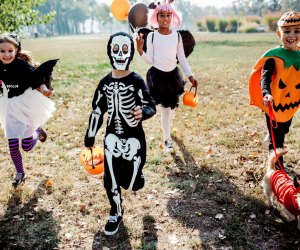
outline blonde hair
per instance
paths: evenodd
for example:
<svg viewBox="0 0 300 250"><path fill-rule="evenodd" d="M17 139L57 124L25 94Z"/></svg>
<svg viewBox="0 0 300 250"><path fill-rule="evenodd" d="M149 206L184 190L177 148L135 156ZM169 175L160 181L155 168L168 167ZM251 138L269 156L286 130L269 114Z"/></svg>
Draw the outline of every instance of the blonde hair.
<svg viewBox="0 0 300 250"><path fill-rule="evenodd" d="M22 51L21 46L21 44L17 36L7 33L5 33L0 35L0 44L3 43L9 43L13 45L16 49L17 51L16 58L20 59L33 65L34 65L32 57L30 52L28 51Z"/></svg>
<svg viewBox="0 0 300 250"><path fill-rule="evenodd" d="M181 13L179 13L171 3L163 1L158 4L154 10L150 9L149 14L148 23L154 28L158 28L158 24L157 19L159 13L164 11L172 14L171 27L173 28L177 28L180 26L181 22Z"/></svg>

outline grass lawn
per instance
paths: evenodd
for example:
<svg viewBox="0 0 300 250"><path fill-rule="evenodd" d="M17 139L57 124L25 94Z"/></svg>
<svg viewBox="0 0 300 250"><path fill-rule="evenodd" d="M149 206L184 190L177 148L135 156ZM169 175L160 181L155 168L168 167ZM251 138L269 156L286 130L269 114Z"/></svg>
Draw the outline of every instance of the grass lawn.
<svg viewBox="0 0 300 250"><path fill-rule="evenodd" d="M23 49L32 51L35 61L60 58L54 72L53 86L56 94L51 99L56 102L57 111L44 127L48 134L48 142L38 144L32 152L22 154L27 177L25 184L15 190L10 185L15 172L9 154L6 140L0 130L0 249L138 249L142 250L183 249L299 249L300 245L296 222L288 222L275 210L267 208L261 185L267 158L267 147L262 143L266 130L264 115L260 110L249 105L248 92L248 79L252 66L265 51L280 44L276 34L212 34L200 33L195 35L197 42L194 52L188 59L199 84L198 91L200 100L196 109L180 105L174 116L172 135L175 143L176 155L165 155L161 149L162 135L160 120L160 107L157 115L143 123L147 139L148 158L144 170L146 187L137 193L123 191L124 219L118 234L107 238L102 232L110 209L102 182L102 175L94 176L87 174L79 162L79 155L84 147L83 140L91 108L91 99L99 80L111 70L106 51L107 36L95 35L61 37L23 41ZM285 158L291 176L300 172L299 163L299 117L295 116L290 132L286 138L286 146L289 151ZM137 55L130 67L144 77L148 67ZM105 126L97 133L97 145L102 143Z"/></svg>

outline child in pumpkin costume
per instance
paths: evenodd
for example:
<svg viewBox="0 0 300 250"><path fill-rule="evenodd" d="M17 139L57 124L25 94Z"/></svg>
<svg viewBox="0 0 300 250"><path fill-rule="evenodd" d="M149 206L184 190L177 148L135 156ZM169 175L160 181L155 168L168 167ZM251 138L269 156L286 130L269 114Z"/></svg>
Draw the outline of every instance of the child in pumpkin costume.
<svg viewBox="0 0 300 250"><path fill-rule="evenodd" d="M271 49L264 54L256 63L251 73L249 81L250 104L257 106L263 110L266 114L266 118L269 135L272 128L276 145L273 145L271 136L269 138L269 151L273 150L275 146L283 149L285 136L288 132L294 115L299 108L300 104L300 49L298 45L300 41L300 12L291 11L284 14L277 23L278 27L277 34L280 38L282 42L282 46ZM277 127L270 124L269 103L272 105L274 116L277 122ZM283 163L282 156L279 160Z"/></svg>

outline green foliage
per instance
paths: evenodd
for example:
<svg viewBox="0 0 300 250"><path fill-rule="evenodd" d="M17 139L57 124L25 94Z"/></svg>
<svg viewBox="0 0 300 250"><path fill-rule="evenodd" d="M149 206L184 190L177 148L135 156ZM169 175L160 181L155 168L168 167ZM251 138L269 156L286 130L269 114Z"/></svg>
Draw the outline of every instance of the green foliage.
<svg viewBox="0 0 300 250"><path fill-rule="evenodd" d="M228 20L226 19L220 19L219 22L219 30L222 32L226 32L226 29L228 25Z"/></svg>
<svg viewBox="0 0 300 250"><path fill-rule="evenodd" d="M198 31L203 31L204 29L203 24L200 20L198 23L197 21L197 25Z"/></svg>
<svg viewBox="0 0 300 250"><path fill-rule="evenodd" d="M273 14L269 14L265 16L264 20L268 27L270 31L276 31L277 29L277 22L281 16L283 14L279 13L271 13Z"/></svg>
<svg viewBox="0 0 300 250"><path fill-rule="evenodd" d="M256 23L246 23L244 24L240 27L239 32L244 33L253 33L258 32L258 24Z"/></svg>
<svg viewBox="0 0 300 250"><path fill-rule="evenodd" d="M217 18L211 17L210 17L205 20L207 29L209 32L215 32L216 30Z"/></svg>
<svg viewBox="0 0 300 250"><path fill-rule="evenodd" d="M228 29L226 29L230 32L234 32L235 34L238 30L238 26L239 22L238 18L234 17L232 18L230 18L228 22L229 22Z"/></svg>
<svg viewBox="0 0 300 250"><path fill-rule="evenodd" d="M46 23L52 20L55 14L54 12L50 12L44 15L42 15L36 8L45 2L45 0L2 0L0 3L0 11L1 9L0 16L1 21L0 24L0 32L10 32L17 31L24 27L40 23Z"/></svg>
<svg viewBox="0 0 300 250"><path fill-rule="evenodd" d="M260 24L261 22L261 17L257 16L246 16L245 20L247 21L247 22Z"/></svg>

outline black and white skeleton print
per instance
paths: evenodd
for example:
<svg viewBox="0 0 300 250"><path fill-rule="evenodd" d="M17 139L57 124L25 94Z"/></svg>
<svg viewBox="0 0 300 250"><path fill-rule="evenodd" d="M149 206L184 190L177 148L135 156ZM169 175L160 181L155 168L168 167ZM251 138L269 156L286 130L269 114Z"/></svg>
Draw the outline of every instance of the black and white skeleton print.
<svg viewBox="0 0 300 250"><path fill-rule="evenodd" d="M146 143L141 121L137 121L130 112L137 106L142 106L142 120L148 119L154 115L156 110L154 101L150 95L143 79L137 73L132 72L125 77L117 79L112 77L111 73L101 80L96 90L92 104L93 110L90 116L89 123L85 138L85 146L90 147L94 146L96 134L103 122L103 117L104 113L108 113L106 132L104 140L104 151L105 157L104 168L104 186L106 189L112 209L110 214L122 216L121 195L120 187L127 189L136 191L144 186L144 180L142 171L146 158Z"/></svg>

